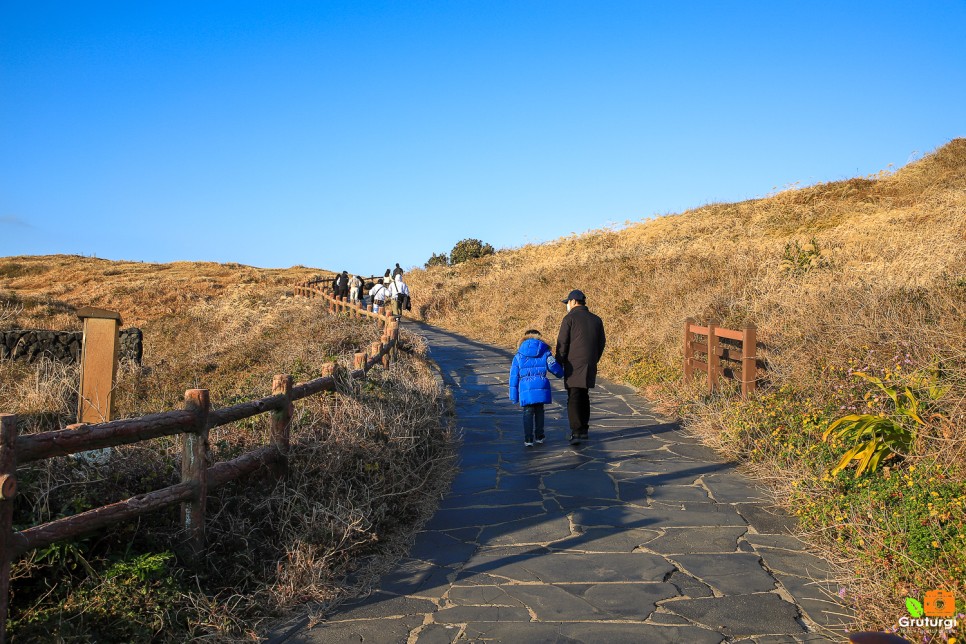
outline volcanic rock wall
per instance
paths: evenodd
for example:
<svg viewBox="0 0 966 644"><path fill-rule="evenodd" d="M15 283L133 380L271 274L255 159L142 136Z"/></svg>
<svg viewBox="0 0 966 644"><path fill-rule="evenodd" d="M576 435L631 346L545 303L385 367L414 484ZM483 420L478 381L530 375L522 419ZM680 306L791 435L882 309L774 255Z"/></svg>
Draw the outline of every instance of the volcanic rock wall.
<svg viewBox="0 0 966 644"><path fill-rule="evenodd" d="M38 330L11 330L0 332L0 359L20 359L32 362L44 356L63 362L76 362L80 356L83 336L82 332ZM120 331L120 358L129 359L140 365L143 352L143 336L140 329L133 327Z"/></svg>

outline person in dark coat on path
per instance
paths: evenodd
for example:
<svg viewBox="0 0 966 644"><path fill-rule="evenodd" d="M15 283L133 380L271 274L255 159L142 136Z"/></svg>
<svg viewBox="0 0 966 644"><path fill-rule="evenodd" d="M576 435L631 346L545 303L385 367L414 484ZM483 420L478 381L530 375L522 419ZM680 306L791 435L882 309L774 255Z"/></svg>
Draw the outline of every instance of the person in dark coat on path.
<svg viewBox="0 0 966 644"><path fill-rule="evenodd" d="M568 395L568 414L571 431L570 442L577 442L588 439L590 410L589 389L595 387L598 362L604 350L606 341L602 319L588 310L584 293L579 290L572 290L562 302L567 304L568 313L562 320L554 353L557 361L565 368L565 385Z"/></svg>
<svg viewBox="0 0 966 644"><path fill-rule="evenodd" d="M336 279L338 290L335 297L342 299L347 299L349 295L349 279L347 271L343 271Z"/></svg>
<svg viewBox="0 0 966 644"><path fill-rule="evenodd" d="M540 332L531 328L526 333L512 362L509 380L509 395L511 402L520 404L524 412L524 443L526 447L532 447L536 438L536 444L542 444L545 438L544 423L544 405L551 402L551 387L547 374L548 370L558 378L564 375L563 367L554 359L549 346L541 338Z"/></svg>
<svg viewBox="0 0 966 644"><path fill-rule="evenodd" d="M392 272L391 277L395 280L399 276L403 276L404 272L399 263L397 262Z"/></svg>

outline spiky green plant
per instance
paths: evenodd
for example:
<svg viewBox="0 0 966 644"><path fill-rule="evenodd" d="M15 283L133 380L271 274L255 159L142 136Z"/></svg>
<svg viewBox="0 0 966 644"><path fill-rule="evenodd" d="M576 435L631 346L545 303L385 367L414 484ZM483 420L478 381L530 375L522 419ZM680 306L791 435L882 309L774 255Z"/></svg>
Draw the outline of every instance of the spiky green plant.
<svg viewBox="0 0 966 644"><path fill-rule="evenodd" d="M888 396L893 408L890 413L868 414L849 414L832 422L823 434L822 440L851 445L831 472L833 477L846 468L853 460L858 461L855 473L856 479L867 472L874 472L883 461L891 456L909 454L919 430L935 418L936 414L923 418L923 404L939 400L949 388L940 384L941 368L936 362L928 371L915 373L907 378L915 388L887 383L883 379L861 372L854 372L855 376L866 380Z"/></svg>

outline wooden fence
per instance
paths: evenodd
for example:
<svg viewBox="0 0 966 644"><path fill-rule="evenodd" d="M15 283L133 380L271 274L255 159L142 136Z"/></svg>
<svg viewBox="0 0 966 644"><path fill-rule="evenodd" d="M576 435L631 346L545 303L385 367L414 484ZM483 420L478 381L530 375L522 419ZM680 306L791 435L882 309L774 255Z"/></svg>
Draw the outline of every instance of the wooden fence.
<svg viewBox="0 0 966 644"><path fill-rule="evenodd" d="M756 326L751 322L747 322L740 331L719 327L714 319L702 326L691 318L686 318L684 326L684 358L683 369L685 379L694 377L697 370L707 374L708 390L710 394L720 386L721 377L726 377L739 381L743 399L756 389L759 365L756 350L758 345ZM705 340L697 340L698 335L705 336Z"/></svg>
<svg viewBox="0 0 966 644"><path fill-rule="evenodd" d="M322 377L294 386L292 376L284 374L274 376L272 396L219 409L211 409L208 389L192 389L185 391L185 409L96 424L71 425L61 430L18 436L16 415L0 414L0 643L7 641L5 630L9 595L9 579L11 562L28 551L42 547L180 503L182 525L186 532L189 556L196 557L203 552L205 541L205 506L208 492L264 468L278 478L287 474L289 445L289 428L295 401L336 389L335 362L324 366ZM183 454L181 483L20 531L12 530L13 504L17 489L16 466L53 457L133 443L181 433ZM269 444L231 460L206 467L208 436L210 429L271 411ZM367 372L377 364L388 365L398 346L398 322L388 317L384 322L382 340L371 344L367 353L355 353L353 369L346 374L352 379L365 379Z"/></svg>
<svg viewBox="0 0 966 644"><path fill-rule="evenodd" d="M335 313L346 312L354 316L368 316L376 319L378 324L384 325L392 319L391 308L388 300L378 313L373 312L374 306L370 304L363 308L361 301L354 303L344 298L335 297L329 292L330 286L330 281L322 280L310 280L296 283L294 287L295 295L313 298L320 298L327 301L329 312Z"/></svg>

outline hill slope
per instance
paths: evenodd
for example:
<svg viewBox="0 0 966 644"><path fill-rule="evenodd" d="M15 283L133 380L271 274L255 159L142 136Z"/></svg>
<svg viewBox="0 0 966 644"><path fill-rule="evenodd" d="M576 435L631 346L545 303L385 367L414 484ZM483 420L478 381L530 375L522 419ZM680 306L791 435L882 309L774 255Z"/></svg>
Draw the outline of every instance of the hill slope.
<svg viewBox="0 0 966 644"><path fill-rule="evenodd" d="M929 307L936 323L949 322L945 333L962 327L962 293L956 281L966 277L966 139L957 139L931 155L891 175L824 184L736 204L716 204L638 224L621 231L596 231L540 245L529 245L461 265L408 273L415 307L424 319L506 346L514 346L525 328L536 325L552 336L565 312L559 301L572 287L586 292L590 306L607 321L610 343L604 370L613 377L626 376L629 362L642 352L670 367L677 367L683 318L717 318L730 327L752 318L759 326L759 335L776 348L775 367L783 372L796 366L802 344L837 351L841 335L859 346L883 337L908 338L908 318L920 319ZM784 255L806 258L808 251L795 251L815 240L822 257L807 270L788 270ZM924 301L923 288L931 292Z"/></svg>
<svg viewBox="0 0 966 644"><path fill-rule="evenodd" d="M619 231L602 230L511 250L455 266L413 271L407 275L419 318L488 342L514 348L527 328L538 327L552 344L566 308L559 301L574 287L587 293L589 307L605 321L609 344L601 365L604 375L642 387L711 445L742 462L774 490L776 502L801 518L802 528L824 556L842 563L844 593L855 599L861 626L890 629L906 597L937 587L951 588L961 598L966 586L966 240L966 139L958 139L895 173L810 186L740 203L711 205L641 223ZM703 383L680 381L684 318L715 319L732 329L754 320L769 368L765 388L748 402L729 394L707 397ZM911 440L890 443L894 450L879 471L856 478L851 467L836 476L829 472L857 439L822 441L829 423L848 413L867 414L879 424L903 428ZM915 418L907 413L906 389L919 410ZM860 371L882 380L883 388L855 373ZM907 637L926 634L906 629Z"/></svg>

